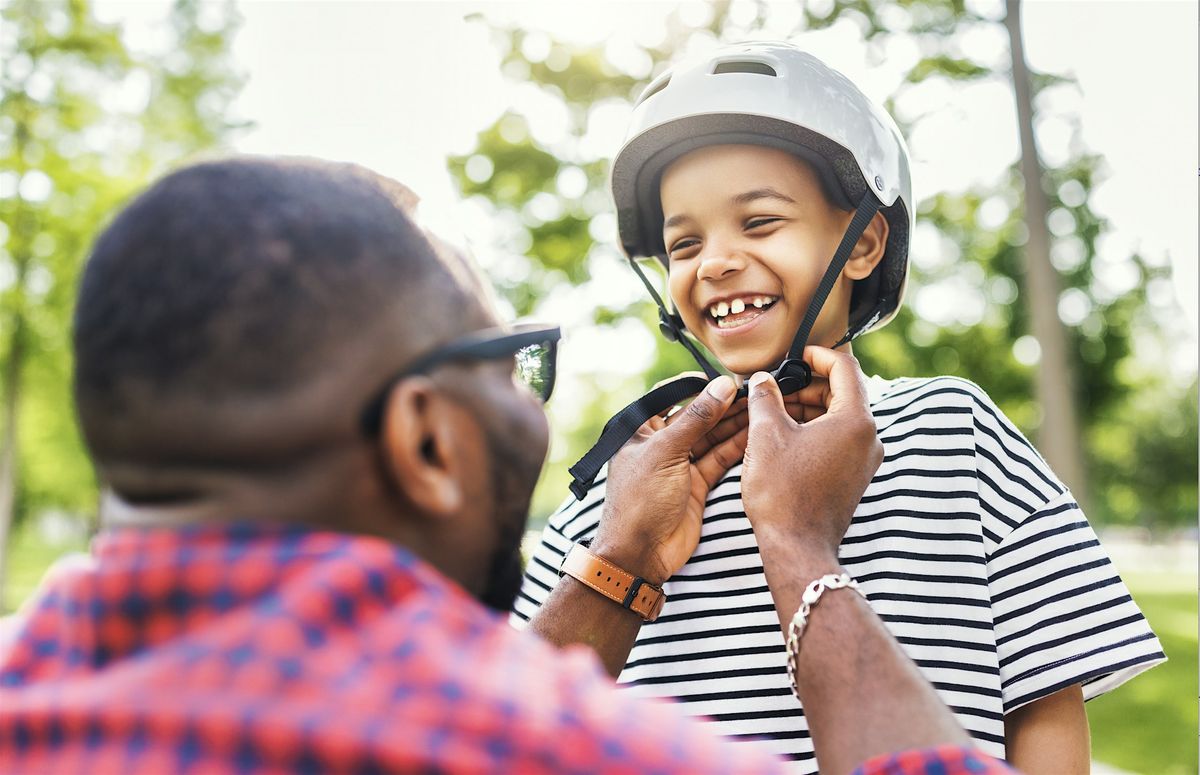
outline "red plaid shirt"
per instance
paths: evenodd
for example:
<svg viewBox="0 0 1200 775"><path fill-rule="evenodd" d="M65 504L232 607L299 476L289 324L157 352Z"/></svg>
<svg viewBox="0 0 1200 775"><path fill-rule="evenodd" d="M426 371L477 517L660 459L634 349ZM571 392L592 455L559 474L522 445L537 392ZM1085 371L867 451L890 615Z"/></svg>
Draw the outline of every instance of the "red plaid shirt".
<svg viewBox="0 0 1200 775"><path fill-rule="evenodd" d="M408 551L380 540L304 529L237 526L182 529L125 529L103 533L95 542L93 559L67 562L50 572L39 594L0 636L0 771L7 773L379 773L383 772L672 773L782 772L785 766L748 746L722 741L666 703L642 701L616 689L591 654L578 648L558 652L536 638L514 630ZM876 759L869 771L893 774L995 772L993 761L955 748Z"/></svg>

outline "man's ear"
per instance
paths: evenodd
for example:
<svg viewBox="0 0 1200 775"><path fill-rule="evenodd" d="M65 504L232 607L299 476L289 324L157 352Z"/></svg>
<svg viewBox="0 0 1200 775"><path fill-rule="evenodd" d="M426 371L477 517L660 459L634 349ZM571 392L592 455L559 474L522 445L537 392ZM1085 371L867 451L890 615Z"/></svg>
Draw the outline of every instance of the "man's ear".
<svg viewBox="0 0 1200 775"><path fill-rule="evenodd" d="M463 489L465 469L472 464L465 450L473 431L464 421L463 410L437 389L432 381L424 377L412 377L401 381L393 387L385 406L381 437L385 457L383 463L394 484L408 501L421 513L436 518L447 517L459 513L465 504L467 494Z"/></svg>
<svg viewBox="0 0 1200 775"><path fill-rule="evenodd" d="M853 280L859 280L867 278L882 259L886 249L889 232L889 224L881 212L877 212L859 239L844 267L843 274Z"/></svg>

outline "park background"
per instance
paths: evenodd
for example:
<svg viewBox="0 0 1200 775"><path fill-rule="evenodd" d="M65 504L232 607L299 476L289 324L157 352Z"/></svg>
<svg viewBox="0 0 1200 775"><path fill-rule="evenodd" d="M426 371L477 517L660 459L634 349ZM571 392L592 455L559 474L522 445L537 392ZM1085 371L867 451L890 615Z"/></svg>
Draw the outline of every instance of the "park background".
<svg viewBox="0 0 1200 775"><path fill-rule="evenodd" d="M592 443L606 418L652 383L692 366L684 351L659 339L653 309L618 251L605 177L637 92L679 52L702 53L727 40L792 39L838 68L893 112L911 144L917 211L909 294L897 320L854 345L866 371L886 376L956 374L978 382L1038 445L1077 493L1172 660L1089 706L1095 759L1111 771L1187 774L1197 772L1197 299L1197 6L1191 2L1074 0L1017 5L999 0L811 0L807 2L118 2L111 0L0 0L0 612L17 608L55 557L84 549L97 524L95 481L77 433L69 395L71 310L80 267L96 231L146 182L187 160L232 151L313 155L361 163L407 183L422 197L421 216L430 227L471 251L494 282L505 314L553 321L564 327L559 386L549 408L555 439L530 517L536 527L566 494L566 468Z"/></svg>

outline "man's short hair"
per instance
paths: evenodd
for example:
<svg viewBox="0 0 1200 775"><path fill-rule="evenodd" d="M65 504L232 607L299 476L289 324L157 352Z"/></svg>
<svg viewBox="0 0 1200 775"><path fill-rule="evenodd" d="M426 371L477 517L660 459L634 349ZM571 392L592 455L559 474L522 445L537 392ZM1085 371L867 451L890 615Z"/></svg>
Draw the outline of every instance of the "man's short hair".
<svg viewBox="0 0 1200 775"><path fill-rule="evenodd" d="M454 319L450 311L472 302L469 291L408 214L415 198L402 185L353 165L294 159L238 158L198 164L168 175L132 202L100 237L83 273L74 322L75 390L82 426L94 453L100 461L115 420L135 428L141 415L176 400L213 402L270 399L328 366L331 354L407 304L414 324L395 333L397 353L436 337L439 319Z"/></svg>

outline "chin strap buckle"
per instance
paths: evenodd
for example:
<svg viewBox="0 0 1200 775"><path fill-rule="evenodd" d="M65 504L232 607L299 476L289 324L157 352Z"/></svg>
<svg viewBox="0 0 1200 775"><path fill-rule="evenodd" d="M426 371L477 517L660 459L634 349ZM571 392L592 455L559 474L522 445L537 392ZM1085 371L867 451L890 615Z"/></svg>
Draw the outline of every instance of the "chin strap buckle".
<svg viewBox="0 0 1200 775"><path fill-rule="evenodd" d="M671 320L667 313L660 308L659 311L659 327L661 334L667 341L674 342L678 342L680 338L679 333L679 328L675 322Z"/></svg>
<svg viewBox="0 0 1200 775"><path fill-rule="evenodd" d="M774 371L774 376L783 395L788 395L794 393L811 384L812 378L811 368L808 363L798 358L788 358Z"/></svg>
<svg viewBox="0 0 1200 775"><path fill-rule="evenodd" d="M812 374L810 365L798 358L787 358L772 373L783 395L788 395L796 392L811 384ZM749 383L744 381L735 396L735 400L748 397Z"/></svg>

